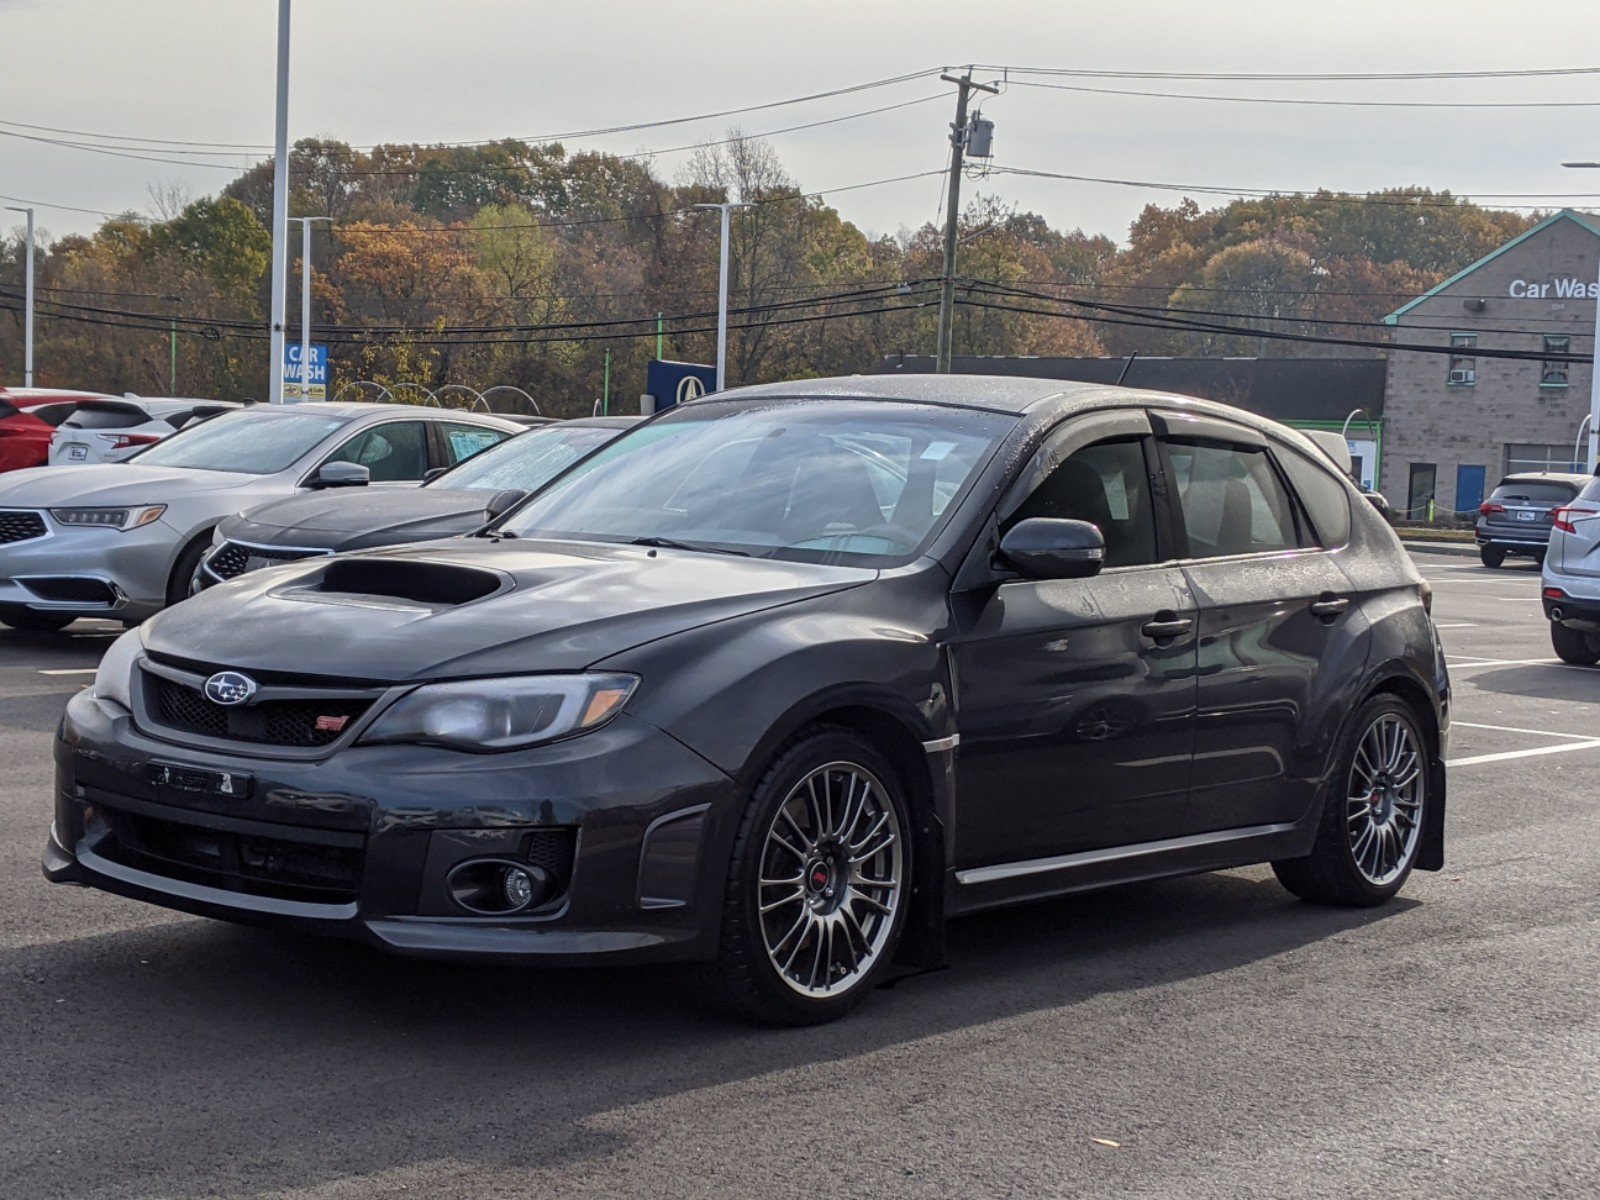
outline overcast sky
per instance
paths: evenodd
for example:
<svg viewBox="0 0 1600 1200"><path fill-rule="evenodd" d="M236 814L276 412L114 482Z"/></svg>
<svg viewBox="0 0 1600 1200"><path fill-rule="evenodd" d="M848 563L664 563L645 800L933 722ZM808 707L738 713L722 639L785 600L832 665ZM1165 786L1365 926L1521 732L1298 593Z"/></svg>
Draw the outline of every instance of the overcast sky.
<svg viewBox="0 0 1600 1200"><path fill-rule="evenodd" d="M329 135L357 144L537 135L681 116L793 97L955 62L1148 71L1343 72L1484 70L1600 66L1600 3L1566 0L1526 7L1499 0L1220 0L1120 0L1116 3L899 0L624 2L620 0L299 0L294 13L290 136ZM1364 190L1417 183L1467 194L1600 192L1600 172L1562 171L1562 159L1600 159L1600 108L1467 109L1298 107L1102 95L1013 86L983 107L996 126L994 162L1003 166L1095 176L1246 188ZM235 143L271 143L277 0L0 0L0 121L111 135ZM854 95L667 128L568 141L572 145L627 153L721 137L732 121L754 134L928 96L941 99L771 139L791 172L810 191L941 168L953 103L948 86L927 78ZM55 234L93 228L99 217L42 206L149 210L151 185L183 182L198 196L222 187L230 171L114 157L25 140L14 123L0 139L0 194L39 203L39 226ZM1224 81L1058 80L1091 86L1172 92L1377 100L1600 101L1600 75L1547 79L1292 84ZM999 195L1045 215L1054 225L1123 237L1144 202L1173 203L1177 192L996 175L965 187ZM915 226L938 216L940 179L927 178L831 196L843 215L874 234ZM657 170L672 177L688 154L658 156Z"/></svg>

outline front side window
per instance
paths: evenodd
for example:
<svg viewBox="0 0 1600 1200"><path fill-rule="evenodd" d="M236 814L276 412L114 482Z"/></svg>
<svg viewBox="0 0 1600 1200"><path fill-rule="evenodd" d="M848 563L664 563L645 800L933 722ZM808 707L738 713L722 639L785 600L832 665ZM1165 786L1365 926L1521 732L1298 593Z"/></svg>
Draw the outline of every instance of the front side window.
<svg viewBox="0 0 1600 1200"><path fill-rule="evenodd" d="M428 469L426 425L419 421L386 422L353 436L329 456L328 462L349 462L368 467L372 482L387 482L420 480Z"/></svg>
<svg viewBox="0 0 1600 1200"><path fill-rule="evenodd" d="M176 433L139 454L139 466L179 467L249 474L270 474L284 470L349 421L346 417L314 413L253 410L227 413Z"/></svg>
<svg viewBox="0 0 1600 1200"><path fill-rule="evenodd" d="M1548 357L1542 362L1540 386L1564 387L1569 384L1569 364L1564 357L1553 359ZM1567 356L1570 351L1570 337L1545 335L1543 339L1543 353L1547 356Z"/></svg>
<svg viewBox="0 0 1600 1200"><path fill-rule="evenodd" d="M1452 333L1450 339L1451 354L1449 359L1448 382L1449 386L1473 386L1476 382L1476 361L1477 335L1469 333Z"/></svg>
<svg viewBox="0 0 1600 1200"><path fill-rule="evenodd" d="M1300 545L1292 501L1272 465L1264 448L1212 442L1172 440L1166 446L1187 539L1188 557L1208 558L1286 550Z"/></svg>
<svg viewBox="0 0 1600 1200"><path fill-rule="evenodd" d="M695 548L799 561L883 565L906 560L921 548L1018 418L1004 413L911 403L838 399L786 399L760 403L701 401L682 407L616 440L555 482L502 526L518 536L631 543L669 540Z"/></svg>
<svg viewBox="0 0 1600 1200"><path fill-rule="evenodd" d="M1150 564L1158 561L1154 511L1141 438L1127 438L1096 443L1074 452L1052 471L1007 519L1006 528L1024 519L1039 517L1088 521L1099 528L1106 542L1104 564L1107 568Z"/></svg>

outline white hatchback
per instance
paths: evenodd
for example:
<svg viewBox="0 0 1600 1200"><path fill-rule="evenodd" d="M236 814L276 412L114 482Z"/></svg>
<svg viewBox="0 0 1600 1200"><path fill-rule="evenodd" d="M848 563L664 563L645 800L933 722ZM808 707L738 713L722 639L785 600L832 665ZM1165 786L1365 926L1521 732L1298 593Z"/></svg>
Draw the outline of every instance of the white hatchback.
<svg viewBox="0 0 1600 1200"><path fill-rule="evenodd" d="M119 462L192 423L242 406L238 403L184 398L128 397L81 401L74 412L56 430L51 440L48 459L49 465Z"/></svg>

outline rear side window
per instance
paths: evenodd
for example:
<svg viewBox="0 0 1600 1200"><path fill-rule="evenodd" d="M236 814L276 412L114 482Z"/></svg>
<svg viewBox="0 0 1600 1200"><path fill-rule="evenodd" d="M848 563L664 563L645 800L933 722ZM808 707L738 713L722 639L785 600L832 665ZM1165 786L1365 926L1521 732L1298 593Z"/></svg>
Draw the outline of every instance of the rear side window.
<svg viewBox="0 0 1600 1200"><path fill-rule="evenodd" d="M1264 448L1214 442L1169 440L1166 444L1191 558L1209 558L1277 551L1299 547L1300 541L1292 501Z"/></svg>
<svg viewBox="0 0 1600 1200"><path fill-rule="evenodd" d="M1558 481L1520 481L1513 480L1503 482L1494 489L1491 499L1502 504L1509 503L1558 504L1567 502L1574 498L1575 490L1572 486Z"/></svg>
<svg viewBox="0 0 1600 1200"><path fill-rule="evenodd" d="M445 423L444 427L448 461L446 465L454 465L505 439L509 434L496 429L467 424Z"/></svg>
<svg viewBox="0 0 1600 1200"><path fill-rule="evenodd" d="M1331 473L1295 451L1283 449L1277 452L1278 461L1307 513L1322 546L1330 549L1344 545L1349 539L1351 524L1349 488Z"/></svg>
<svg viewBox="0 0 1600 1200"><path fill-rule="evenodd" d="M112 408L84 407L71 414L65 422L66 427L84 429L119 429L147 423L150 419L149 415L141 410L130 408Z"/></svg>

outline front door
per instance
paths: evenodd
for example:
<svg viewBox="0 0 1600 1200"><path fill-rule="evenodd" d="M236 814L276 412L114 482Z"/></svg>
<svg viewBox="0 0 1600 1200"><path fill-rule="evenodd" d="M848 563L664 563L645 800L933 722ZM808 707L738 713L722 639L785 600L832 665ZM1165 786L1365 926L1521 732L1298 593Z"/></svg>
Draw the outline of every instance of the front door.
<svg viewBox="0 0 1600 1200"><path fill-rule="evenodd" d="M1107 545L1103 573L1085 580L1008 580L986 591L953 597L958 633L956 648L959 813L955 839L957 867L1008 864L1158 839L1176 832L1185 808L1194 731L1196 608L1184 575L1165 548L1168 535L1146 415L1132 410L1072 421L1046 443L998 512L1000 533L1022 518L1044 516L1088 520L1100 527Z"/></svg>
<svg viewBox="0 0 1600 1200"><path fill-rule="evenodd" d="M1322 474L1321 467L1307 459L1283 465L1258 433L1223 421L1164 418L1155 417L1178 511L1185 572L1199 610L1198 688L1195 756L1185 834L1294 823L1314 801L1340 707L1364 663L1366 642L1360 635L1360 608L1353 586L1325 546L1285 477L1284 466ZM1330 477L1333 502L1349 505L1348 493Z"/></svg>

